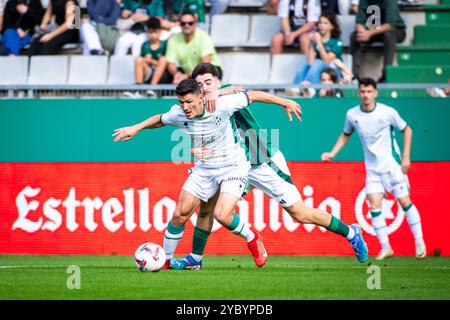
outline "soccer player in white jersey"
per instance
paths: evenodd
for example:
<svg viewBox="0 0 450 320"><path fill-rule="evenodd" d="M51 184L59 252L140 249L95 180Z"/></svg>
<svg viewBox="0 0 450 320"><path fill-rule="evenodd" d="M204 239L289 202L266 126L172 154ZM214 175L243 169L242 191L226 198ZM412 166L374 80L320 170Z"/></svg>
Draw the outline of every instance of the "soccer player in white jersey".
<svg viewBox="0 0 450 320"><path fill-rule="evenodd" d="M244 190L247 180L250 164L246 158L245 152L233 123L230 119L234 112L247 106L260 94L266 94L261 92L242 93L224 96L217 100L217 111L213 113L206 112L199 86L195 80L190 79L182 81L175 90L179 100L179 105L175 105L166 113L153 116L142 122L132 126L116 129L113 134L115 142L131 140L140 130L158 128L168 125L180 128L191 137L195 147L208 147L214 152L212 157L207 161L199 162L190 170L190 174L182 188L175 211L173 216L190 216L201 201L206 202L218 192L220 192L213 212L214 218L225 227L234 233L246 239L248 247L252 254L255 262L259 267L265 264L267 257L261 238L257 232L249 228L248 224L240 220L239 216L234 215L234 209ZM291 104L283 106L290 119L292 112L300 120L301 111L299 104ZM176 239L182 226L174 224L169 224L166 234L172 235Z"/></svg>
<svg viewBox="0 0 450 320"><path fill-rule="evenodd" d="M345 224L337 218L324 211L306 206L302 200L299 192L291 179L289 169L282 153L270 141L269 137L263 138L258 136L261 128L252 113L249 107L234 112L233 118L238 122L243 134L251 138L244 141L251 161L251 167L248 178L249 186L246 192L255 187L261 190L276 201L299 223L309 223L321 226L348 239L354 250L359 261L366 262L368 255L367 248L362 236L359 225L355 224L350 226ZM194 230L192 252L187 256L178 260L172 259L170 265L171 269L201 269L203 251L211 231L213 222L212 215L212 210L217 197L213 197L206 203L201 203L200 210ZM192 75L199 84L204 96L216 96L221 84L218 78L218 72L214 66L209 63L201 63L193 70ZM293 101L267 94L261 96L259 102L287 105ZM168 241L166 239L164 248L170 259L174 253L176 242L171 242L170 245L166 245ZM211 155L210 150L204 149L195 156L205 162ZM174 215L171 222L176 221L178 225L184 225L189 217L181 217ZM181 240L182 233L176 238ZM239 217L235 212L234 216Z"/></svg>
<svg viewBox="0 0 450 320"><path fill-rule="evenodd" d="M420 215L417 209L409 197L410 192L408 180L406 174L410 167L410 154L412 138L412 130L400 116L396 110L383 104L376 102L377 94L377 84L372 78L360 79L359 86L360 105L347 111L344 128L332 150L321 155L322 161L331 161L346 144L355 130L358 134L363 148L366 171L366 192L369 203L373 226L382 248L376 259L380 260L394 255L386 230L386 222L382 215L382 201L386 190L392 193L398 201L406 214L406 217L415 240L415 248L416 258L422 259L426 257L426 248L423 238ZM399 148L394 136L394 127L404 134L404 143L402 157L400 157Z"/></svg>

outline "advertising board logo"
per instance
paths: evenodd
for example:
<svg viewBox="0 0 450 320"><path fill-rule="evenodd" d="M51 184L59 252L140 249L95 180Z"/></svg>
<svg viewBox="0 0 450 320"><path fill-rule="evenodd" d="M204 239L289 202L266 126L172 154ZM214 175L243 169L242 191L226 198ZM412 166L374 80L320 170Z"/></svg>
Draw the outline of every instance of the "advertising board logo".
<svg viewBox="0 0 450 320"><path fill-rule="evenodd" d="M382 204L382 215L385 219L387 227L387 234L389 235L395 232L401 225L404 219L405 214L402 208L398 204L394 198L384 198ZM359 193L356 199L355 204L355 210L356 218L358 222L361 226L364 231L371 235L376 236L375 231L371 223L371 217L369 208L369 204L366 196L365 187Z"/></svg>

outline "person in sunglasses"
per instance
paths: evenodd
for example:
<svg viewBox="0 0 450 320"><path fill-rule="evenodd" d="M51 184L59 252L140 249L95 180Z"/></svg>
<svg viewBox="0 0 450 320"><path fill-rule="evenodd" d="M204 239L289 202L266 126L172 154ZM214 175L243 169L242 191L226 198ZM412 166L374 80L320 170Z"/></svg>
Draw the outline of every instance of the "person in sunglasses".
<svg viewBox="0 0 450 320"><path fill-rule="evenodd" d="M197 21L195 15L190 12L184 12L180 17L179 21L182 32L173 35L169 38L167 48L166 57L168 64L168 71L173 77L173 83L177 84L183 80L187 79L196 66L201 62L210 63L219 68L220 78L222 74L222 63L215 49L213 41L207 33L197 27Z"/></svg>

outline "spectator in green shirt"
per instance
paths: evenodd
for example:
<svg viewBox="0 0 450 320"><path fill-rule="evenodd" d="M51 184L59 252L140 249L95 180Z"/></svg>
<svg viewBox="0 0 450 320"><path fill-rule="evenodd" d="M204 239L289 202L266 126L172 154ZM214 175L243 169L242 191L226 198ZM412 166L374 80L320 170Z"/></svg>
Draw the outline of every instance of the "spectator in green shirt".
<svg viewBox="0 0 450 320"><path fill-rule="evenodd" d="M340 27L334 13L328 11L321 14L318 25L319 29L319 32L314 32L311 37L311 44L307 54L308 63L301 65L294 79L294 83L298 84L304 81L314 84L319 84L321 81L320 76L323 70L329 68L333 68L336 72L339 78L343 77L337 66L334 62L335 59L342 61L343 42L340 37L341 33Z"/></svg>
<svg viewBox="0 0 450 320"><path fill-rule="evenodd" d="M198 24L198 25L201 29L201 24L205 25L205 12L204 1L202 0L175 0L174 2L173 9L173 13L177 15L177 16L184 12L188 11L194 14L197 20Z"/></svg>
<svg viewBox="0 0 450 320"><path fill-rule="evenodd" d="M382 76L377 82L384 82L386 78L386 67L393 64L394 58L396 51L396 44L404 41L406 34L405 30L406 26L400 15L397 1L389 0L360 0L359 7L356 18L356 26L355 30L350 37L350 51L353 57L353 73L358 80L360 77L361 52L363 44L371 44L377 41L383 42L384 59ZM367 9L371 6L375 6L375 12ZM379 19L376 19L376 11L380 12Z"/></svg>
<svg viewBox="0 0 450 320"><path fill-rule="evenodd" d="M141 49L141 55L135 59L135 80L136 84L141 84L150 82L150 84L155 85L159 83L171 83L171 78L167 70L167 61L165 57L166 49L166 41L160 41L160 36L162 30L160 20L155 17L151 17L147 24L147 32L148 40L143 43Z"/></svg>
<svg viewBox="0 0 450 320"><path fill-rule="evenodd" d="M202 62L211 63L219 69L220 76L222 73L222 64L216 51L212 40L206 32L200 29L196 28L197 24L194 13L187 12L182 14L179 20L182 32L173 35L169 38L167 47L166 58L168 62L168 71L173 77L173 83L177 84L181 81L188 78L196 65Z"/></svg>
<svg viewBox="0 0 450 320"><path fill-rule="evenodd" d="M129 31L126 31L119 39L116 44L114 54L121 56L127 55L130 48L132 52L132 55L136 57L139 56L141 47L143 43L147 39L146 32L146 22L153 16L159 17L162 21L164 15L163 6L163 0L123 0L122 3L121 19L131 19L134 23Z"/></svg>

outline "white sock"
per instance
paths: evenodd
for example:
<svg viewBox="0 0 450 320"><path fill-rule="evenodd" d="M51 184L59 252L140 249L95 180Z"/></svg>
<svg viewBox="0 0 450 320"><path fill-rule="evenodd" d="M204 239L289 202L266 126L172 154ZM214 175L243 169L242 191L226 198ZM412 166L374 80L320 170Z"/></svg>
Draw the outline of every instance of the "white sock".
<svg viewBox="0 0 450 320"><path fill-rule="evenodd" d="M377 214L380 212L375 212L371 212L372 218L372 226L374 227L376 235L382 247L382 249L389 249L390 247L389 239L387 234L386 225L385 219L382 216L382 214ZM376 216L374 218L374 213L375 213Z"/></svg>
<svg viewBox="0 0 450 320"><path fill-rule="evenodd" d="M355 231L349 226L348 225L349 229L349 232L346 238L346 239L350 240L354 238L355 235Z"/></svg>
<svg viewBox="0 0 450 320"><path fill-rule="evenodd" d="M164 238L163 247L166 253L166 260L170 260L173 256L176 248L178 244L182 238L184 233L184 231L180 233L170 233L167 228L164 235Z"/></svg>
<svg viewBox="0 0 450 320"><path fill-rule="evenodd" d="M406 217L411 230L415 240L416 245L424 245L422 229L421 222L420 214L414 204L410 204L412 205L406 210Z"/></svg>
<svg viewBox="0 0 450 320"><path fill-rule="evenodd" d="M198 255L191 252L190 255L198 262L202 260L202 255Z"/></svg>
<svg viewBox="0 0 450 320"><path fill-rule="evenodd" d="M238 221L238 222L237 226L233 229L228 228L230 231L237 235L245 238L247 242L249 242L253 240L255 236L255 235L249 228L247 223L243 222L243 220L235 213L233 217L233 222Z"/></svg>

